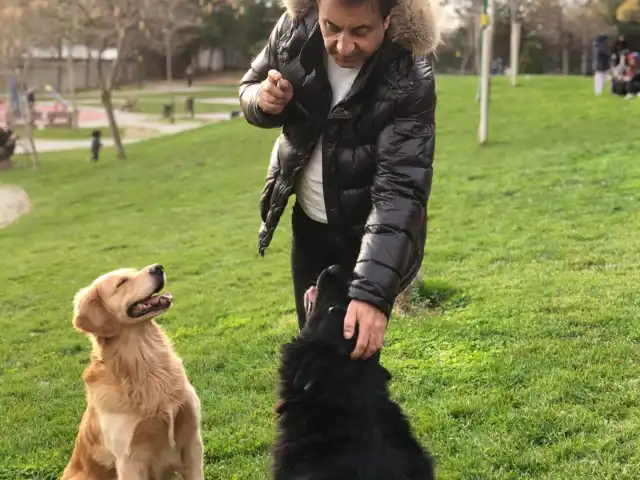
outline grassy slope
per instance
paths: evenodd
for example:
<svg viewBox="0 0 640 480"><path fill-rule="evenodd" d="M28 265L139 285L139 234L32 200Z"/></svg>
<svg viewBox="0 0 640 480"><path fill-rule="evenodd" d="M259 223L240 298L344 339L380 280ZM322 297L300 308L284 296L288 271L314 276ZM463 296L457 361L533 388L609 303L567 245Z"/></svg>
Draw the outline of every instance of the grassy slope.
<svg viewBox="0 0 640 480"><path fill-rule="evenodd" d="M440 77L437 152L425 270L431 297L455 288L457 296L443 305L442 314L392 319L382 362L394 373L393 392L410 416L420 439L438 456L439 479L529 479L637 478L640 469L638 404L640 371L638 278L640 243L638 138L620 136L620 120L638 115L639 103L592 97L588 79L532 79L514 91L497 78L492 96L491 147L476 147L477 111L474 80ZM173 339L203 402L207 479L266 479L268 449L274 433L272 416L279 345L295 333L288 263L289 222L286 214L265 259L256 256L257 203L275 131L258 131L240 120L129 147L130 160L119 164L107 157L92 166L81 153L46 155L40 172L18 171L0 174L0 181L24 186L35 204L34 212L0 233L0 439L0 478L55 478L67 461L84 404L81 373L87 361L89 343L70 327L71 300L74 292L102 272L121 266L163 262L177 303L161 322Z"/></svg>

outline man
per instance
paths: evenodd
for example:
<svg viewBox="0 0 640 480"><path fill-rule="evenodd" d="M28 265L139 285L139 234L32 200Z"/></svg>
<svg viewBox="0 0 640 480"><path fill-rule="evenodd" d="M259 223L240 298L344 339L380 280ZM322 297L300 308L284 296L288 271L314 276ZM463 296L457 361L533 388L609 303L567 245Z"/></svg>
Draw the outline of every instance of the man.
<svg viewBox="0 0 640 480"><path fill-rule="evenodd" d="M395 298L414 278L422 261L426 237L427 203L431 190L435 132L435 91L432 67L424 56L434 50L439 41L435 10L437 1L431 0L317 0L285 0L287 12L280 18L267 43L240 82L240 100L247 122L262 128L282 127L282 133L275 143L261 200L262 225L259 234L259 253L264 255L292 192L297 200L293 208L291 265L299 327L305 323L304 296L323 268L338 262L354 268L354 279L349 292L351 300L345 319L345 338L352 338L357 323L360 334L352 358L369 358L380 350Z"/></svg>
<svg viewBox="0 0 640 480"><path fill-rule="evenodd" d="M193 68L191 64L190 64L186 67L185 72L185 76L187 80L187 86L191 88L193 81Z"/></svg>
<svg viewBox="0 0 640 480"><path fill-rule="evenodd" d="M600 35L593 41L593 59L594 81L594 90L596 96L602 95L606 83L607 73L610 67L609 57L610 57L607 45L607 41L608 37L604 35Z"/></svg>

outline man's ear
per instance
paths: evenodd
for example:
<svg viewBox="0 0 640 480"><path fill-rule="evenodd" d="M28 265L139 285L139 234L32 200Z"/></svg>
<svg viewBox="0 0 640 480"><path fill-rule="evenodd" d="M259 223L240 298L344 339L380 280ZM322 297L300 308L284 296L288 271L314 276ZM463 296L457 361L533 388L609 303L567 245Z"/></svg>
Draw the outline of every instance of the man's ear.
<svg viewBox="0 0 640 480"><path fill-rule="evenodd" d="M384 29L385 31L388 30L389 26L390 26L391 14L389 14L384 20Z"/></svg>
<svg viewBox="0 0 640 480"><path fill-rule="evenodd" d="M118 334L121 328L120 322L106 309L97 289L88 287L81 290L76 294L74 301L74 313L73 324L76 329L89 334L104 338L112 337Z"/></svg>

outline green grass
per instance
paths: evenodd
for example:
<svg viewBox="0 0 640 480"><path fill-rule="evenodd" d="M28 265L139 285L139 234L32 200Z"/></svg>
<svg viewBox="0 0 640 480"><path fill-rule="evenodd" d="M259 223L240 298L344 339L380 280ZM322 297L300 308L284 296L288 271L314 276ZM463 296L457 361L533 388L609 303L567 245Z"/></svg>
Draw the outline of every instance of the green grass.
<svg viewBox="0 0 640 480"><path fill-rule="evenodd" d="M532 78L513 90L501 79L494 79L489 147L476 145L478 104L474 102L475 78L438 77L437 148L424 272L428 281L414 295L418 304L429 308L413 316L391 319L382 361L393 373L392 393L406 410L421 441L438 457L438 479L637 479L640 471L640 302L638 292L640 264L640 138L628 126L640 113L640 103L593 95L590 79ZM0 172L0 182L24 186L33 200L34 211L0 233L0 479L56 479L71 454L77 426L85 404L81 374L88 361L89 342L71 328L71 303L74 292L100 274L117 267L162 262L167 270L176 306L160 321L173 341L202 400L207 479L259 480L268 479L269 449L275 431L272 417L279 347L296 332L289 269L289 215L285 215L265 258L257 256L258 200L276 130L257 130L238 120L127 147L130 160L118 163L108 149L97 164L87 163L84 152L43 155L41 171Z"/></svg>
<svg viewBox="0 0 640 480"><path fill-rule="evenodd" d="M34 136L36 139L59 140L72 140L85 139L89 140L91 138L91 134L94 128L81 128L75 129L60 127L55 127L51 128L47 128L40 130L34 130ZM112 136L108 127L99 128L102 132L103 138L107 138ZM120 132L123 137L126 136L126 127L120 128Z"/></svg>
<svg viewBox="0 0 640 480"><path fill-rule="evenodd" d="M156 114L160 115L163 108L163 104L170 102L170 97L163 95L149 97L139 97L135 107L134 113ZM207 103L200 101L196 98L194 103L196 114L201 113L229 112L240 109L239 100L237 104L217 103ZM186 113L185 104L186 96L180 95L174 96L174 107L176 113ZM114 102L116 110L120 110L125 102L124 98L116 98ZM80 108L84 105L94 107L98 107L99 103L91 101L92 102L80 101ZM199 98L212 98L211 94ZM224 98L231 98L228 95Z"/></svg>
<svg viewBox="0 0 640 480"><path fill-rule="evenodd" d="M206 88L206 90L199 90L187 91L187 89L174 93L174 99L183 101L187 96L191 96L197 99L202 98L231 97L238 97L238 85L229 85L213 86L203 85L198 88ZM121 103L127 98L132 97L137 97L140 101L141 99L148 100L165 101L169 99L170 94L166 92L160 92L152 89L142 90L122 90L113 92L113 97L116 104ZM83 100L92 100L96 102L100 101L100 92L82 92L77 95L77 98Z"/></svg>
<svg viewBox="0 0 640 480"><path fill-rule="evenodd" d="M239 102L237 105L205 103L196 101L194 103L194 108L197 116L200 113L230 112L233 110L240 110ZM135 108L136 113L156 114L160 115L162 111L164 102L169 103L169 98L156 101L138 101ZM176 98L174 101L175 114L187 113L184 100Z"/></svg>

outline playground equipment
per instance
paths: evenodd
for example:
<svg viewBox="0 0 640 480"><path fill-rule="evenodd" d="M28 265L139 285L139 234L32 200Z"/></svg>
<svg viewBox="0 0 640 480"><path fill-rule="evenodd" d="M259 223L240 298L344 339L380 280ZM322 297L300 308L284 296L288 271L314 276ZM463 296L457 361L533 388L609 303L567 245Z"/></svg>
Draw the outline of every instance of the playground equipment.
<svg viewBox="0 0 640 480"><path fill-rule="evenodd" d="M52 95L55 99L53 110L46 113L46 125L50 127L58 125L71 128L73 125L73 118L74 112L69 110L69 103L56 91L54 87L49 84L45 85L45 90Z"/></svg>
<svg viewBox="0 0 640 480"><path fill-rule="evenodd" d="M49 84L45 85L45 90L53 96L57 100L54 104L54 111L68 111L69 103L65 101L59 93Z"/></svg>

